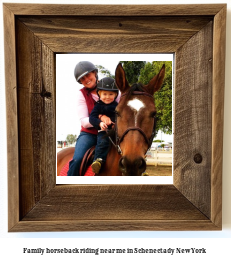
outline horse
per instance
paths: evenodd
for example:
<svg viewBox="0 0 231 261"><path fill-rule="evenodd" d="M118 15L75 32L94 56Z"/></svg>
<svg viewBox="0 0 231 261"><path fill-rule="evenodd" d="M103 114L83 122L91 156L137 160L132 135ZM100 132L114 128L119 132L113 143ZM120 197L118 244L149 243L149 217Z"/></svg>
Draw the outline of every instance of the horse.
<svg viewBox="0 0 231 261"><path fill-rule="evenodd" d="M156 109L153 96L155 92L159 91L163 83L165 72L165 65L163 65L158 74L151 79L147 85L139 84L134 84L130 86L126 78L126 75L121 63L119 63L116 68L115 75L115 81L117 86L121 93L121 97L116 109L116 120L114 129L109 135L111 142L111 146L105 163L102 169L98 175L101 176L140 176L144 174L146 169L146 154L152 143L155 134L156 120ZM57 176L64 163L71 159L74 153L74 148L70 148L59 152L57 155Z"/></svg>

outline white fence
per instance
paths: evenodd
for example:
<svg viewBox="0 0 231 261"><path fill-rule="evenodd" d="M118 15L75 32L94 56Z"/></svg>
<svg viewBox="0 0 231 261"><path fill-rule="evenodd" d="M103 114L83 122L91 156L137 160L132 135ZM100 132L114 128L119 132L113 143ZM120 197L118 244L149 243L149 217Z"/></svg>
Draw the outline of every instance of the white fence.
<svg viewBox="0 0 231 261"><path fill-rule="evenodd" d="M154 166L161 165L172 165L172 151L164 151L152 150L147 153L147 165L156 165Z"/></svg>

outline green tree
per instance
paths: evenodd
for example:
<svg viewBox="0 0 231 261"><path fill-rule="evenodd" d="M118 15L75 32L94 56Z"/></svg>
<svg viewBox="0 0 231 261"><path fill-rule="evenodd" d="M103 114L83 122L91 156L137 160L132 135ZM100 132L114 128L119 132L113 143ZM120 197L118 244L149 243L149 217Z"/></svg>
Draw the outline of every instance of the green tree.
<svg viewBox="0 0 231 261"><path fill-rule="evenodd" d="M157 143L161 143L165 141L163 140L155 140L152 142Z"/></svg>
<svg viewBox="0 0 231 261"><path fill-rule="evenodd" d="M101 65L95 65L99 72L100 73L104 75L106 76L104 77L110 77L114 78L116 77L112 74L111 73L110 71L103 66Z"/></svg>
<svg viewBox="0 0 231 261"><path fill-rule="evenodd" d="M68 134L66 138L66 140L68 144L72 144L76 141L77 135L69 134Z"/></svg>
<svg viewBox="0 0 231 261"><path fill-rule="evenodd" d="M146 62L144 61L121 61L123 67L125 71L127 80L130 85L134 84L132 83L137 83L139 79L141 71L141 69L145 67Z"/></svg>
<svg viewBox="0 0 231 261"><path fill-rule="evenodd" d="M145 61L121 61L122 64L126 74L126 77L129 83L130 84L132 85L134 83L138 82L138 81L140 74L141 69L144 68L144 67L146 63ZM101 65L95 65L99 72L105 76L106 77L110 77L115 78L115 75L111 73L108 69Z"/></svg>
<svg viewBox="0 0 231 261"><path fill-rule="evenodd" d="M167 134L172 134L172 63L171 61L167 61L163 62L154 61L152 62L148 62L146 63L144 68L141 69L139 80L141 83L146 84L150 81L152 77L158 73L163 65L164 63L165 65L165 76L163 84L161 90L160 90L154 94L156 108L157 110L157 122L156 131L160 130Z"/></svg>

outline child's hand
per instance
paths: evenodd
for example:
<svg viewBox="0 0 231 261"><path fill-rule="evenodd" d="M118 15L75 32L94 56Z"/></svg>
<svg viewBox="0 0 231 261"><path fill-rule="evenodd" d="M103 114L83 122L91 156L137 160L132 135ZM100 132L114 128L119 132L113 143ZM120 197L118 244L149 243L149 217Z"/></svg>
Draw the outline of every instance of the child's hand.
<svg viewBox="0 0 231 261"><path fill-rule="evenodd" d="M103 122L100 122L100 126L101 130L106 130L107 128L107 124Z"/></svg>
<svg viewBox="0 0 231 261"><path fill-rule="evenodd" d="M104 114L101 118L101 121L105 123L107 125L111 125L112 123L111 119L105 115Z"/></svg>

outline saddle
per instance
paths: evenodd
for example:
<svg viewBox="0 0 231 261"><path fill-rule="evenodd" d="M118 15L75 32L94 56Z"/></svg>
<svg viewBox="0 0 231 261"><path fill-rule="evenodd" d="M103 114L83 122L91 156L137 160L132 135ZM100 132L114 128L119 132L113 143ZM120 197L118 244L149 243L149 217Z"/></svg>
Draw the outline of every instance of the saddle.
<svg viewBox="0 0 231 261"><path fill-rule="evenodd" d="M86 152L82 160L79 173L81 175L79 176L84 176L87 170L92 163L94 158L95 146L92 147L86 151Z"/></svg>

